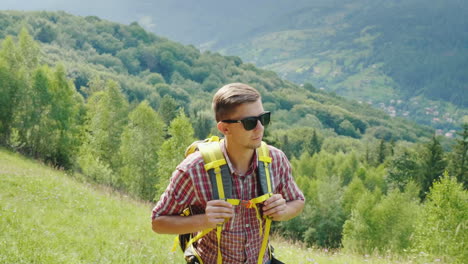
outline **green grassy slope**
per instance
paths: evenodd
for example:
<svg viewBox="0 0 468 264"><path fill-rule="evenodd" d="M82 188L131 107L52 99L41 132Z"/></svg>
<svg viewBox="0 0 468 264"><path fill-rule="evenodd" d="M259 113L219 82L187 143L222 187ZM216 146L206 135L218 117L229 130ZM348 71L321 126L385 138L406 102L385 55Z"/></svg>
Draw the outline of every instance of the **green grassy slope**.
<svg viewBox="0 0 468 264"><path fill-rule="evenodd" d="M173 237L164 235L157 236L151 231L150 217L151 205L133 201L127 197L82 183L68 176L62 171L56 171L38 163L10 153L4 150L0 151L0 263L174 263L175 256L170 253Z"/></svg>
<svg viewBox="0 0 468 264"><path fill-rule="evenodd" d="M174 253L170 252L174 236L170 235L157 235L152 232L149 218L152 205L134 200L126 196L101 187L81 182L62 171L57 171L39 163L0 148L0 263L183 263L181 251ZM307 249L300 245L294 244L274 236L272 242L280 259L289 263L421 263L416 259L408 259L397 256L384 257L372 256L363 256L323 250Z"/></svg>

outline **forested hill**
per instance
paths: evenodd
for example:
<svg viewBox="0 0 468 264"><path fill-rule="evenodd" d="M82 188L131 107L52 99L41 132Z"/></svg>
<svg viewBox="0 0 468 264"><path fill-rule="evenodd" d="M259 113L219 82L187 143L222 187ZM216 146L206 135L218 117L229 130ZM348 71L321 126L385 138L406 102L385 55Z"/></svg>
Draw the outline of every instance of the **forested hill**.
<svg viewBox="0 0 468 264"><path fill-rule="evenodd" d="M223 56L209 51L202 53L192 46L185 46L157 36L146 31L136 23L125 25L109 22L96 17L83 17L73 16L63 12L33 12L27 13L10 11L0 12L0 38L4 38L8 35L17 35L24 26L41 45L41 61L51 65L64 64L68 77L73 79L76 88L85 98L89 95L100 80L111 79L117 81L130 102L146 100L156 109L165 104L184 107L186 113L192 115L197 137L204 137L210 132L207 128L212 120L209 108L213 91L226 83L238 81L249 83L261 91L265 104L265 108L274 112L272 130L284 131L304 127L322 129L327 136L335 134L359 138L366 135L387 140L403 139L413 141L419 137L430 135L433 131L400 119L395 119L367 105L341 98L333 94L321 92L309 84L299 86L281 79L273 72L259 69L250 64L245 64L239 57ZM170 120L176 115L172 113L165 120ZM283 137L278 134L276 138Z"/></svg>
<svg viewBox="0 0 468 264"><path fill-rule="evenodd" d="M234 3L206 0L184 4L183 8L176 5L163 5L162 10L151 15L156 26L156 31L176 39L194 43L208 49L239 56L246 61L254 63L260 67L278 72L282 77L297 83L309 82L320 88L359 100L369 102L393 115L404 116L433 127L449 129L461 125L463 116L468 112L467 80L468 44L467 22L468 6L467 1L453 0L437 0L429 2L422 0L392 1L382 0L357 0L279 1L272 5L269 1L238 1Z"/></svg>

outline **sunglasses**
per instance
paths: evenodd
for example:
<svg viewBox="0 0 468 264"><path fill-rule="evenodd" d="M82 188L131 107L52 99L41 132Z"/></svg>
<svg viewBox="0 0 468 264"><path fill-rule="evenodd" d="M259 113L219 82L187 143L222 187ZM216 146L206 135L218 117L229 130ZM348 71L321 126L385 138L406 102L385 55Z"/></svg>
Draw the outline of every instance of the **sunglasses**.
<svg viewBox="0 0 468 264"><path fill-rule="evenodd" d="M220 122L229 123L242 123L244 127L244 129L248 131L253 129L257 126L257 122L260 121L263 126L267 126L270 122L270 118L271 112L267 111L258 116L248 117L245 118L240 120L223 120Z"/></svg>

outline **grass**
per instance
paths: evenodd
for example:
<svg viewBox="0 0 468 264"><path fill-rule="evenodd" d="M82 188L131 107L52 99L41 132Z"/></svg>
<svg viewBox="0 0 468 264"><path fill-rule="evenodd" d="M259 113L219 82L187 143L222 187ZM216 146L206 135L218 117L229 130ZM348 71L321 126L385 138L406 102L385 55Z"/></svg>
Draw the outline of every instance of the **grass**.
<svg viewBox="0 0 468 264"><path fill-rule="evenodd" d="M150 215L153 204L134 200L122 194L103 187L83 182L63 171L55 170L40 163L2 149L0 149L0 263L184 263L181 251L174 253L170 252L173 242L174 235L157 235L151 231ZM397 257L387 258L364 256L353 254L344 254L338 251L332 253L322 249L309 249L282 239L278 236L273 236L272 240L279 259L288 263L342 263L419 263L419 262Z"/></svg>
<svg viewBox="0 0 468 264"><path fill-rule="evenodd" d="M136 201L117 193L77 181L62 171L58 171L4 150L0 151L0 263L176 263L175 256L169 252L172 245L173 236L156 235L152 232L150 221L151 204Z"/></svg>

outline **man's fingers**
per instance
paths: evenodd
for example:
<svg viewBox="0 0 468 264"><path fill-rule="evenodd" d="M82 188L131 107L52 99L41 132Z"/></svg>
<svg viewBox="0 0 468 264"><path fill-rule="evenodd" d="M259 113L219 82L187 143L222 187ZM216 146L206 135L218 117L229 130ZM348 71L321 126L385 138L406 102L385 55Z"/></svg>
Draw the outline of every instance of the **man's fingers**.
<svg viewBox="0 0 468 264"><path fill-rule="evenodd" d="M207 206L205 210L206 217L208 218L208 222L212 223L213 224L217 224L221 223L225 221L225 219L232 218L234 215L234 210L232 205L223 200L212 200L207 203Z"/></svg>
<svg viewBox="0 0 468 264"><path fill-rule="evenodd" d="M275 194L266 201L265 201L263 210L266 211L272 208L274 208L281 205L286 204L286 200L283 198L281 194Z"/></svg>

